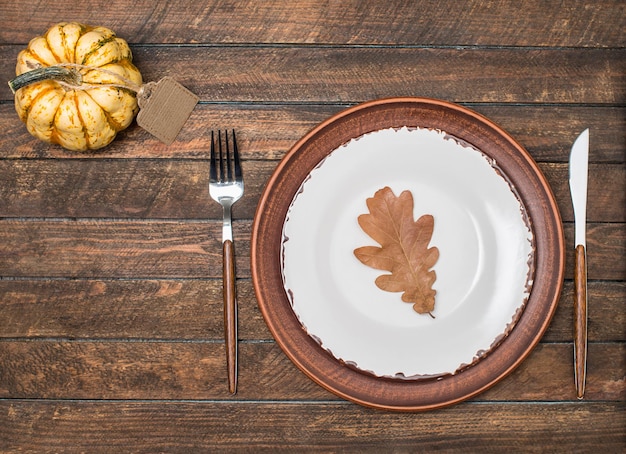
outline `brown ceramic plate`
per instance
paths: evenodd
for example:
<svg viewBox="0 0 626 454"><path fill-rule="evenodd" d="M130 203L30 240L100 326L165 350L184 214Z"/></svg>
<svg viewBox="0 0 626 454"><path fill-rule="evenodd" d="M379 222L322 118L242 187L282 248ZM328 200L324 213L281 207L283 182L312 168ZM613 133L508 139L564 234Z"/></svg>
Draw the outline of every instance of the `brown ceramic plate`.
<svg viewBox="0 0 626 454"><path fill-rule="evenodd" d="M287 356L308 376L323 387L343 398L364 405L383 409L413 411L437 408L465 400L485 390L506 376L524 360L545 332L556 308L562 285L564 269L564 239L559 212L550 187L536 164L526 151L504 131L486 118L464 107L438 100L419 98L392 98L373 101L347 109L323 122L295 144L282 160L270 179L261 198L254 221L252 237L252 273L259 307L272 334ZM476 149L494 161L513 187L529 219L534 243L534 280L531 291L513 328L489 353L467 367L435 378L410 380L378 376L348 365L320 346L319 340L308 334L295 314L284 286L282 264L283 230L288 212L296 195L313 170L335 150L354 139L375 131L403 127L441 130Z"/></svg>

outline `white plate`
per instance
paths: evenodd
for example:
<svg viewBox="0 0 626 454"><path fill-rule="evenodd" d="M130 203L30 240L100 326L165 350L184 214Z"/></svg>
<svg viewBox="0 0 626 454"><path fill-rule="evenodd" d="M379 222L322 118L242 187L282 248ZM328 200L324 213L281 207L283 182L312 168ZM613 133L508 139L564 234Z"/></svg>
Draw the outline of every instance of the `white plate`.
<svg viewBox="0 0 626 454"><path fill-rule="evenodd" d="M418 378L454 374L477 361L497 345L512 329L528 298L532 282L533 236L524 207L511 184L496 163L478 150L438 130L406 128L377 130L355 139L331 152L306 178L291 204L283 227L282 268L284 287L296 315L307 333L338 360L379 377ZM367 213L366 199L387 185L398 195L404 190L410 190L414 198L414 219L426 213L434 216L435 224L431 245L439 248L440 256L434 267L437 277L433 287L437 292L433 317L413 312L412 305L401 301L400 294L382 291L374 283L377 276L386 272L369 268L356 259L353 252L358 246L377 245L357 224L358 215Z"/></svg>

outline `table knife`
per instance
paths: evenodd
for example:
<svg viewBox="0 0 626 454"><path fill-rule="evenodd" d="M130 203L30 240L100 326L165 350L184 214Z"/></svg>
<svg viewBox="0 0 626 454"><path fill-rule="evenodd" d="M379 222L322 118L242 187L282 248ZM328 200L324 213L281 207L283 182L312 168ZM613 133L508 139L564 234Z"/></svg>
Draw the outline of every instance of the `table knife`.
<svg viewBox="0 0 626 454"><path fill-rule="evenodd" d="M575 224L575 259L574 282L574 372L577 398L582 400L585 390L587 350L587 268L586 245L586 216L588 172L589 128L581 133L572 146L569 163L569 183L574 212Z"/></svg>

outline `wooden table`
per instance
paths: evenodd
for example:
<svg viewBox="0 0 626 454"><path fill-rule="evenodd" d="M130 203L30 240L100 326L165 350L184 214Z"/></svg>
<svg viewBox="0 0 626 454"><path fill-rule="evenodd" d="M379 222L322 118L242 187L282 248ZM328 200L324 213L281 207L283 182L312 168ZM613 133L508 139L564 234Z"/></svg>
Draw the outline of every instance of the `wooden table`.
<svg viewBox="0 0 626 454"><path fill-rule="evenodd" d="M10 80L18 52L55 22L72 20L108 26L128 41L146 82L171 75L201 98L175 143L168 147L134 124L100 153L76 154L33 139L15 114L12 95L4 82L0 88L0 451L172 452L207 451L460 451L615 452L626 449L626 317L626 156L626 4L619 0L568 1L355 1L317 2L310 0L225 1L53 1L0 3L0 80ZM256 206L267 179L288 149L316 124L347 107L367 100L395 96L426 96L459 103L488 116L513 135L538 162L556 194L566 233L567 272L559 307L546 335L522 366L490 390L460 405L423 413L382 412L341 400L312 382L291 363L275 343L257 307L250 272L250 233ZM236 128L244 161L247 193L234 209L240 320L239 392L228 395L222 325L220 208L208 195L208 142L211 129ZM588 244L589 264L589 353L587 394L583 402L575 399L572 362L573 217L567 184L569 148L576 136L585 128L591 128Z"/></svg>

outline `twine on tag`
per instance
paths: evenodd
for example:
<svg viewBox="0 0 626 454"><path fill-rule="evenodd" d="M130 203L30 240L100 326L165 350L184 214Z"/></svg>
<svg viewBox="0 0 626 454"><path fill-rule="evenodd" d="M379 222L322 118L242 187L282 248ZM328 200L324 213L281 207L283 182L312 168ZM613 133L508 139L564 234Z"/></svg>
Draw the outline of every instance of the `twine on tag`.
<svg viewBox="0 0 626 454"><path fill-rule="evenodd" d="M166 85L168 91L172 90L176 91L178 95L182 95L192 100L194 107L197 102L197 98L171 79L165 78L158 82L150 82L140 85L136 84L131 80L113 71L98 67L87 65L68 63L60 63L53 66L68 68L75 70L79 70L98 71L105 74L119 79L120 83L104 83L93 84L84 82L80 73L76 71L73 71L75 78L70 82L63 80L56 80L60 85L77 90L85 90L106 87L126 89L135 93L138 105L140 109L145 110L149 105L149 101L151 97L164 82L167 79ZM183 113L185 120L189 113ZM176 110L182 108L178 104ZM182 109L186 110L187 108L184 104ZM163 117L163 111L159 114Z"/></svg>
<svg viewBox="0 0 626 454"><path fill-rule="evenodd" d="M8 83L14 94L21 88L31 84L45 80L54 80L60 85L71 90L86 90L98 88L114 88L128 90L135 94L139 108L137 115L137 123L164 143L171 144L174 140L199 100L197 96L179 83L170 77L165 77L156 82L150 82L139 85L128 78L113 71L100 67L71 63L61 63L52 66L36 68L32 70L21 74ZM85 82L81 71L97 71L115 78L119 82L91 83Z"/></svg>
<svg viewBox="0 0 626 454"><path fill-rule="evenodd" d="M140 108L141 109L145 108L147 102L157 87L158 83L156 82L149 82L142 85L136 93L137 102Z"/></svg>

